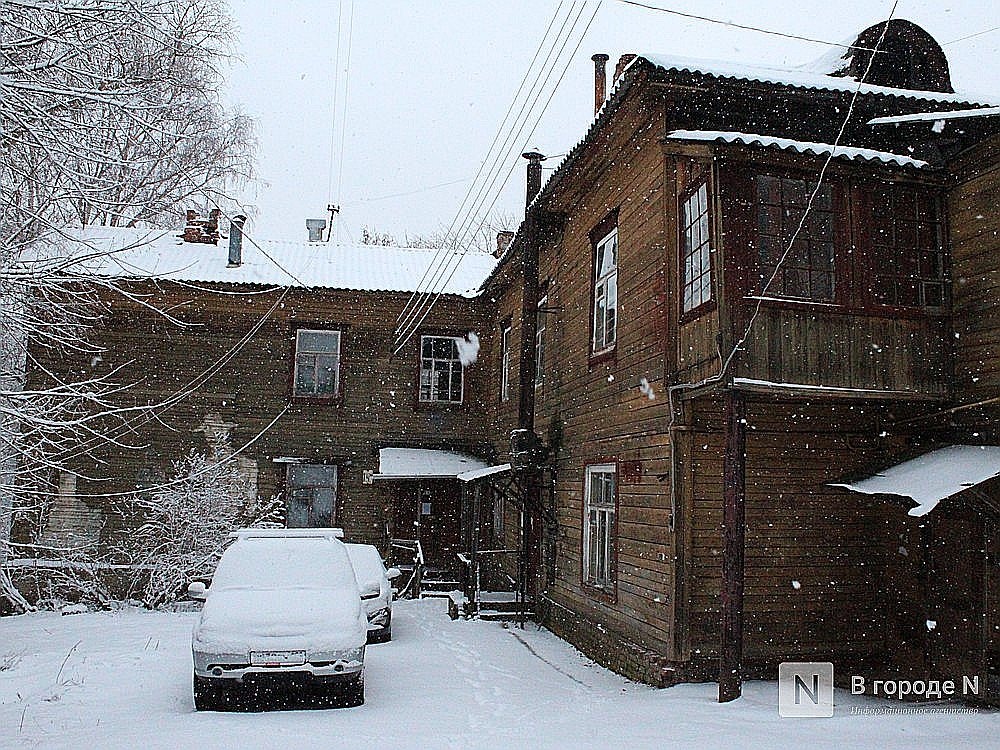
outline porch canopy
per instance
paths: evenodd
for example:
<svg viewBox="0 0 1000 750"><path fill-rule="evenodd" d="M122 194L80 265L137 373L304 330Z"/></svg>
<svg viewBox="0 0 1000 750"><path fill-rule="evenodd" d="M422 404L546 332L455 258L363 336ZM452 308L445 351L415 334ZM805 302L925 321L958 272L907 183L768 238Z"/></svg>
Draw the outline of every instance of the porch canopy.
<svg viewBox="0 0 1000 750"><path fill-rule="evenodd" d="M457 475L457 479L463 482L468 482L487 477L500 473L511 471L511 464L499 464L501 465L488 466L478 469L467 471Z"/></svg>
<svg viewBox="0 0 1000 750"><path fill-rule="evenodd" d="M445 450L414 448L381 448L379 452L379 472L373 475L374 480L454 479L464 473L489 468L488 464L479 459L464 453Z"/></svg>
<svg viewBox="0 0 1000 750"><path fill-rule="evenodd" d="M934 450L916 458L900 463L870 477L850 483L830 483L830 486L840 487L866 494L889 494L912 498L918 505L907 512L911 516L922 516L934 509L938 502L1000 475L1000 446L981 446L953 445Z"/></svg>

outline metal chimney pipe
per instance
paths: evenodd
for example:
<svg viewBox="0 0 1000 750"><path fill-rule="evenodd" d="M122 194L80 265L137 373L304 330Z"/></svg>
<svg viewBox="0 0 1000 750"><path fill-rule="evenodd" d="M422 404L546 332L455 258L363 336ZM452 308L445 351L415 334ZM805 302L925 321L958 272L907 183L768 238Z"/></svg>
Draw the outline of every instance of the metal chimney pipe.
<svg viewBox="0 0 1000 750"><path fill-rule="evenodd" d="M229 254L227 267L234 268L242 265L243 229L244 224L247 219L246 215L238 215L233 217L230 224L229 241Z"/></svg>
<svg viewBox="0 0 1000 750"><path fill-rule="evenodd" d="M592 59L595 66L595 115L599 112L606 99L606 89L607 85L606 70L606 64L609 59L609 55L603 53L593 54Z"/></svg>
<svg viewBox="0 0 1000 750"><path fill-rule="evenodd" d="M530 151L522 154L522 157L528 160L526 186L526 211L540 190L542 169L541 162L545 159L544 155L537 151Z"/></svg>

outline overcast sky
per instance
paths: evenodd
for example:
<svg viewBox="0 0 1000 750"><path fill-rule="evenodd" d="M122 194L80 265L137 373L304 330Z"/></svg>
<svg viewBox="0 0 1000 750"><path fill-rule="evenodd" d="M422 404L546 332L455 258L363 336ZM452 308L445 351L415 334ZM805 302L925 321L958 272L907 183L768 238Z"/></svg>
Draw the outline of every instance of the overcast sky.
<svg viewBox="0 0 1000 750"><path fill-rule="evenodd" d="M231 0L232 12L241 31L236 46L241 59L230 71L228 98L259 122L258 182L246 199L257 208L251 231L260 239L305 239L305 218L324 216L328 201L342 205L337 240L346 243L359 237L363 226L402 238L431 233L452 223L558 4L515 0L488 2L373 0L285 0L279 3ZM610 70L621 53L648 52L765 64L796 65L809 62L829 51L827 46L687 19L605 0L530 142L548 155L563 154L582 137L593 116L593 53L611 54ZM648 4L806 37L839 42L853 39L858 31L886 17L893 3L851 0L824 1L646 0ZM916 22L945 46L956 91L1000 96L1000 30L949 43L1000 25L994 5L986 0L951 3L900 0L895 16ZM524 170L518 163L495 208L513 215L523 212ZM339 82L336 125L333 111L335 82ZM338 15L340 19L340 69L337 75ZM348 26L352 26L350 60L347 66Z"/></svg>

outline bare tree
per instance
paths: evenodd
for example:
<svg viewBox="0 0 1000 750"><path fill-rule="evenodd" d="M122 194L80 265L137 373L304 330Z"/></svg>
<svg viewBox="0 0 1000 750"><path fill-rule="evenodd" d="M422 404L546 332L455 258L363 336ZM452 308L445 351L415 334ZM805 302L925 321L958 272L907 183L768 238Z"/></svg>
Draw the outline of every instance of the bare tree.
<svg viewBox="0 0 1000 750"><path fill-rule="evenodd" d="M220 102L221 66L227 55L233 27L220 0L0 0L0 317L0 593L14 594L2 566L7 555L12 513L18 503L29 502L34 482L80 444L95 445L121 412L115 398L121 387L110 377L68 379L52 372L44 389L25 391L25 371L41 366L33 353L45 348L81 356L94 351L85 334L99 313L94 304L108 292L121 293L110 281L90 278L81 269L78 230L85 225L148 227L172 223L185 204L224 204L233 182L249 178L255 141L249 119L226 110Z"/></svg>
<svg viewBox="0 0 1000 750"><path fill-rule="evenodd" d="M497 234L502 231L513 231L517 229L518 219L513 213L497 211L491 214L474 227L450 232L444 226L435 232L425 235L406 236L405 246L409 247L434 249L456 245L459 249L474 250L493 254L496 248Z"/></svg>

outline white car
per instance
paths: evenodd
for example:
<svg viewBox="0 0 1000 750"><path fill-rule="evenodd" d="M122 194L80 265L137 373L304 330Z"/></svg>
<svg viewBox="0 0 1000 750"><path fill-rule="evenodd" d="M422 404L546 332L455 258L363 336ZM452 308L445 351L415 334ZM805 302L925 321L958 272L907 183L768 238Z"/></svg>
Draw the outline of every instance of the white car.
<svg viewBox="0 0 1000 750"><path fill-rule="evenodd" d="M205 602L193 632L194 696L196 710L210 710L238 704L231 693L246 686L250 695L271 693L288 696L290 691L333 693L343 705L361 705L364 701L364 662L368 624L350 559L337 530L330 529L280 530L246 530L235 533L236 539L224 552L208 589L200 581L189 585L189 596Z"/></svg>
<svg viewBox="0 0 1000 750"><path fill-rule="evenodd" d="M390 581L401 574L399 569L394 567L387 570L376 547L365 544L346 543L346 547L355 572L368 622L368 643L382 643L391 640L391 626L393 593Z"/></svg>

